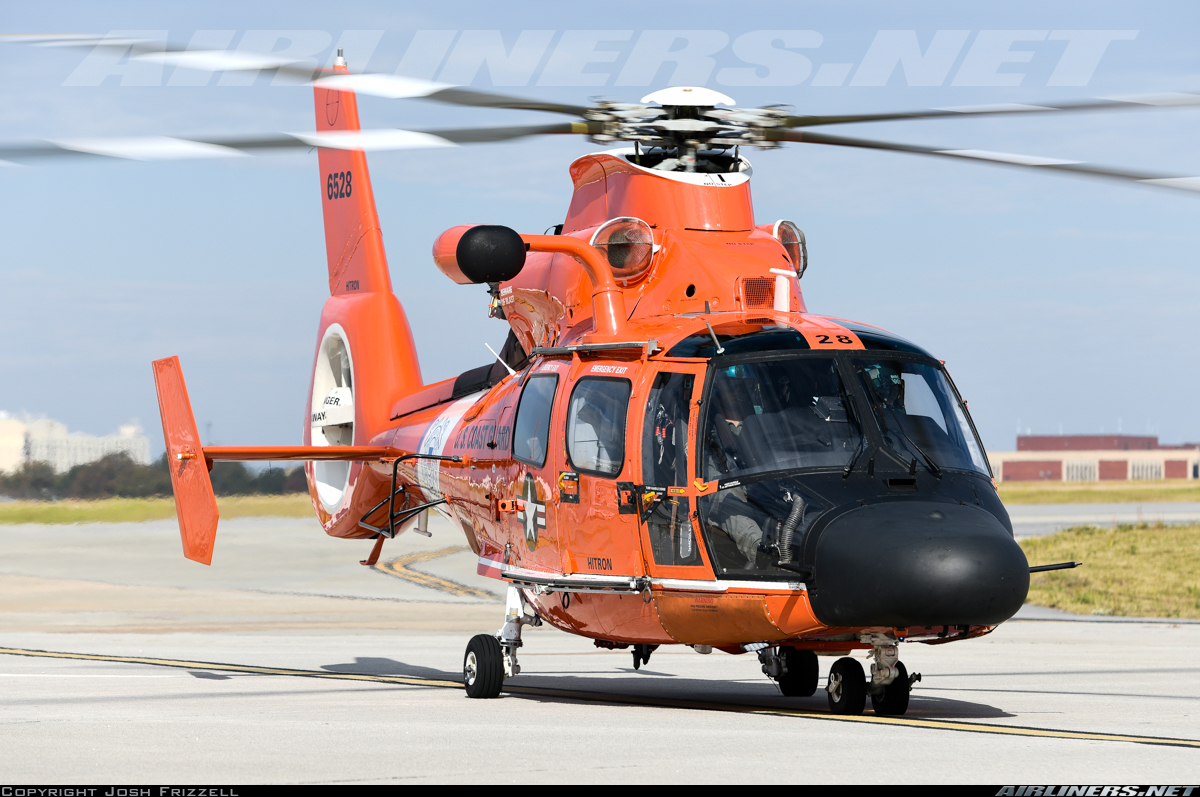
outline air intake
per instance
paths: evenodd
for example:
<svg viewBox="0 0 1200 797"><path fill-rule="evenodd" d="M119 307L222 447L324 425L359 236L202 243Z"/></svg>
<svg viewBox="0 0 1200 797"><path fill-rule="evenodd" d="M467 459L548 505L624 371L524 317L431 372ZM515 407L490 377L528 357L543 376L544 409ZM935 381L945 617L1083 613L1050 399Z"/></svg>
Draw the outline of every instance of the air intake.
<svg viewBox="0 0 1200 797"><path fill-rule="evenodd" d="M759 309L770 310L774 308L775 285L775 277L746 277L741 279L740 292L743 308L744 310Z"/></svg>

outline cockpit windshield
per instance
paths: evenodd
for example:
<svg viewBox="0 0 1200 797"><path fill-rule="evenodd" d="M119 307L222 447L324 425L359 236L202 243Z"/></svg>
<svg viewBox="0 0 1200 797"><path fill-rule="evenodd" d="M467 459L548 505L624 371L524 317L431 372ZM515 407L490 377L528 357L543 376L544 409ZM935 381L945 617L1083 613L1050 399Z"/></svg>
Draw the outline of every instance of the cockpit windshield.
<svg viewBox="0 0 1200 797"><path fill-rule="evenodd" d="M722 366L716 372L709 396L702 451L704 478L709 481L772 471L805 468L841 468L849 463L860 443L862 430L833 358L798 357Z"/></svg>
<svg viewBox="0 0 1200 797"><path fill-rule="evenodd" d="M854 359L853 364L870 399L884 437L891 448L906 459L913 459L934 471L943 467L973 470L988 476L989 471L976 437L944 373L935 366L913 361L881 359Z"/></svg>

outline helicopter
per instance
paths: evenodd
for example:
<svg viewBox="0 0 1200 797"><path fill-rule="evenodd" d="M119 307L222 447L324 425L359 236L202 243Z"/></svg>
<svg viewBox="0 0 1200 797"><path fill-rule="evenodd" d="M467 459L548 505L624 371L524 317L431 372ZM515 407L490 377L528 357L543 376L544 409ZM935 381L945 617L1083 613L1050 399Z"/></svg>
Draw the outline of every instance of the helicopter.
<svg viewBox="0 0 1200 797"><path fill-rule="evenodd" d="M731 97L703 87L668 87L632 103L601 101L584 107L526 100L392 75L352 74L340 50L332 70L274 63L313 84L316 132L222 139L144 138L71 140L0 147L0 160L93 155L146 160L225 156L294 148L317 148L330 292L321 314L301 446L207 446L201 442L178 357L152 363L185 557L210 565L219 517L209 473L215 460L303 461L314 512L328 536L374 542L363 565L375 565L386 541L406 533L426 534L430 511L461 528L483 574L507 584L502 626L469 639L462 664L466 696L493 699L519 671L523 627L546 625L593 640L599 648L630 650L637 669L662 645L688 645L699 653L753 654L784 696L813 696L820 684L820 656L833 658L825 689L831 712L847 714L903 715L920 674L908 672L898 653L903 643L943 644L985 636L1018 612L1033 572L1074 567L1077 561L1031 567L1017 543L969 411L944 364L918 345L874 325L809 313L800 284L809 263L804 232L791 219L762 223L753 216L747 148L771 149L789 142L876 149L1109 178L1195 192L1200 180L1005 153L918 146L816 133L812 128L846 123L1195 105L1200 95L1178 94L1038 106L997 106L841 116L795 115L781 108L738 108ZM510 325L495 362L425 385L404 309L392 288L366 160L367 151L441 147L571 133L614 147L578 158L568 167L574 191L563 221L539 236L485 223L447 229L432 243L433 264L456 284L487 286L489 315ZM572 122L454 130L362 130L357 109L356 94L567 114ZM186 51L82 35L10 37L36 44L125 47L138 58L203 69L264 68L243 54ZM869 673L851 654L869 652Z"/></svg>

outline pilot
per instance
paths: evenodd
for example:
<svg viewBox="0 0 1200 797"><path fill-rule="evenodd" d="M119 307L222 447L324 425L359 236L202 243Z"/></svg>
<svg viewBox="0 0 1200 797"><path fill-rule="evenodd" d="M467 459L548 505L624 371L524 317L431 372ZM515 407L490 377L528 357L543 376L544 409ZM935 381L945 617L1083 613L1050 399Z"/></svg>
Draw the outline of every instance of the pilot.
<svg viewBox="0 0 1200 797"><path fill-rule="evenodd" d="M904 383L900 374L888 368L878 365L870 365L865 370L869 384L879 401L885 408L895 411L904 411Z"/></svg>
<svg viewBox="0 0 1200 797"><path fill-rule="evenodd" d="M751 517L754 511L748 502L745 487L739 486L720 491L708 499L707 514L709 521L732 540L746 560L745 569L754 569L759 544L762 540L762 529ZM706 472L710 475L726 476L744 467L738 455L738 439L744 427L742 407L733 396L721 396L725 399L714 416L714 422L709 431L709 441L706 447Z"/></svg>

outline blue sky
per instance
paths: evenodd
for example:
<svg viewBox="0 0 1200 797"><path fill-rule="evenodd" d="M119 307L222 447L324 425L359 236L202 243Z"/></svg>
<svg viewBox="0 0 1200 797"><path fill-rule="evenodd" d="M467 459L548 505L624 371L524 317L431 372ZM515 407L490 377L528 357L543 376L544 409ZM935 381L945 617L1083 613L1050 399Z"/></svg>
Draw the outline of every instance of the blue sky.
<svg viewBox="0 0 1200 797"><path fill-rule="evenodd" d="M883 153L795 146L752 153L756 216L797 220L810 241L811 265L802 285L811 311L879 324L916 341L946 360L990 449L1012 449L1015 431L1154 433L1167 442L1200 440L1194 348L1200 316L1199 195ZM754 4L750 17L725 4L655 5L616 2L595 8L558 3L210 3L201 4L32 3L6 12L4 33L166 31L172 43L224 36L231 46L305 47L323 64L342 40L352 68L391 73L401 68L508 93L575 102L599 95L632 101L673 81L705 83L747 106L786 102L802 112L860 112L1200 90L1197 12L1185 4L875 2ZM149 361L180 354L202 432L211 423L213 443L294 443L300 440L319 309L327 296L316 156L293 155L185 163L77 162L0 170L3 292L0 409L49 415L85 432L106 433L137 417L162 449ZM552 139L447 150L375 154L369 159L395 286L412 322L427 382L485 363L507 327L487 318L483 289L453 285L433 267L428 250L440 230L481 220L536 233L562 220L570 195L569 162L596 147L582 140ZM312 128L312 91L259 77L249 86L215 75L206 83L172 74L98 77L85 51L4 45L0 47L0 140L96 136L304 131ZM999 150L1200 176L1200 109L903 123L840 127L837 133L956 148ZM364 127L438 127L550 121L542 114L445 107L426 102L360 99ZM886 83L865 63L881 31L913 31L923 51L941 41L946 63L892 71ZM1092 66L1061 66L1069 41L1054 31L1121 31ZM790 49L772 69L750 72L737 53L758 30L780 31ZM469 43L497 38L515 55L504 68L474 68ZM651 57L657 30L693 51L680 65ZM597 56L582 66L571 61L588 43ZM992 64L1006 47L1012 60Z"/></svg>

